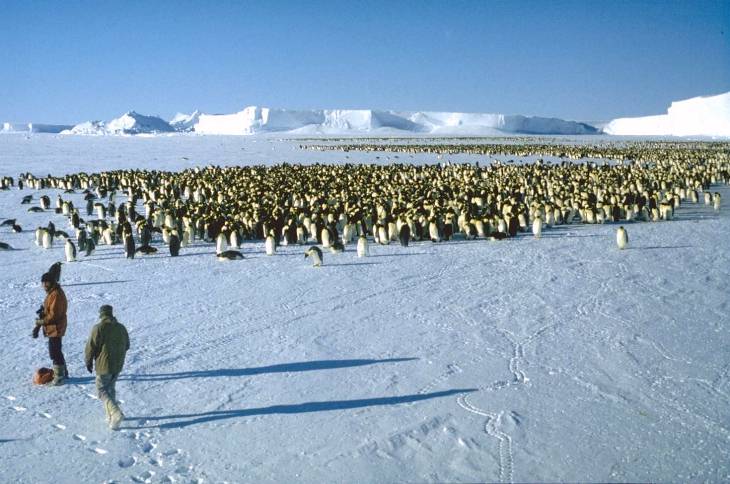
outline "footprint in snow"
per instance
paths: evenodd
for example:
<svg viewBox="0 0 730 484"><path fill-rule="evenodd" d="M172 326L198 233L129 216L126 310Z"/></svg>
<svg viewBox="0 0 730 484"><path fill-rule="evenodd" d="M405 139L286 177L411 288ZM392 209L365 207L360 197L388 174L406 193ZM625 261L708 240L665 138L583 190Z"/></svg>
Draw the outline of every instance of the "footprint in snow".
<svg viewBox="0 0 730 484"><path fill-rule="evenodd" d="M97 396L90 393L85 394L90 398L96 400L98 400L98 397Z"/></svg>
<svg viewBox="0 0 730 484"><path fill-rule="evenodd" d="M86 438L84 435L78 434L74 434L73 437L74 440L80 441L82 442L86 440Z"/></svg>
<svg viewBox="0 0 730 484"><path fill-rule="evenodd" d="M59 430L65 430L66 428L66 426L62 424L55 424L51 426Z"/></svg>
<svg viewBox="0 0 730 484"><path fill-rule="evenodd" d="M145 453L149 453L153 451L157 446L157 444L149 442L146 442L141 446L141 450Z"/></svg>
<svg viewBox="0 0 730 484"><path fill-rule="evenodd" d="M10 401L15 401L16 399L17 398L11 395L8 395L4 397L6 398L6 399Z"/></svg>
<svg viewBox="0 0 730 484"><path fill-rule="evenodd" d="M146 471L139 476L135 476L131 478L134 482L143 483L151 483L155 473L154 471Z"/></svg>
<svg viewBox="0 0 730 484"><path fill-rule="evenodd" d="M38 415L47 419L53 418L52 417L52 415L48 413L44 412L39 412Z"/></svg>
<svg viewBox="0 0 730 484"><path fill-rule="evenodd" d="M128 468L136 464L137 460L135 456L130 456L130 457L118 460L118 466L122 468Z"/></svg>
<svg viewBox="0 0 730 484"><path fill-rule="evenodd" d="M168 457L169 457L183 453L181 449L172 449L162 453L163 456Z"/></svg>
<svg viewBox="0 0 730 484"><path fill-rule="evenodd" d="M27 411L27 408L20 406L13 406L12 408L18 412L22 412Z"/></svg>
<svg viewBox="0 0 730 484"><path fill-rule="evenodd" d="M100 455L103 455L108 453L108 451L102 448L92 448L94 449L89 449L93 452Z"/></svg>

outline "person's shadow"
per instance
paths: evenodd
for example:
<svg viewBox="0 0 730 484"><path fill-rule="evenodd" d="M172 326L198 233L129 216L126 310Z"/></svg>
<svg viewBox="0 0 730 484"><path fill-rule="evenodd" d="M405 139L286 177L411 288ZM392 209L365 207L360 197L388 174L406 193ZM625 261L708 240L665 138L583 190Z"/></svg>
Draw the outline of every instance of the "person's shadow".
<svg viewBox="0 0 730 484"><path fill-rule="evenodd" d="M477 389L454 389L445 391L390 397L383 397L349 400L339 400L320 402L307 402L298 404L282 405L276 405L258 408L212 411L203 413L126 417L125 421L136 421L141 422L141 426L128 426L119 428L132 430L150 428L170 429L187 427L193 425L222 420L262 415L279 414L297 414L328 411L346 410L374 406L380 406L404 404L477 391ZM155 422L163 420L172 420L155 425L145 425L149 422Z"/></svg>

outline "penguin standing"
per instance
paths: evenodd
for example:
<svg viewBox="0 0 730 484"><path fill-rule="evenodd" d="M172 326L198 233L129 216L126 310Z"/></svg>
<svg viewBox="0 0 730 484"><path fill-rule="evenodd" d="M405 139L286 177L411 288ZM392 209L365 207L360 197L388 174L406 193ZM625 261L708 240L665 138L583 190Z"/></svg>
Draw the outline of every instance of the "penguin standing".
<svg viewBox="0 0 730 484"><path fill-rule="evenodd" d="M177 257L179 254L181 243L180 239L178 236L176 231L172 231L170 235L170 240L169 245L170 255L173 257Z"/></svg>
<svg viewBox="0 0 730 484"><path fill-rule="evenodd" d="M410 238L410 228L408 224L404 223L401 227L398 234L398 238L400 243L402 247L408 247Z"/></svg>
<svg viewBox="0 0 730 484"><path fill-rule="evenodd" d="M271 256L276 254L276 246L275 239L273 235L274 234L270 232L266 237L265 242L265 249L266 255L267 255Z"/></svg>
<svg viewBox="0 0 730 484"><path fill-rule="evenodd" d="M538 215L534 218L532 226L532 230L534 237L538 239L542 237L541 236L543 225L542 216Z"/></svg>
<svg viewBox="0 0 730 484"><path fill-rule="evenodd" d="M41 229L42 231L42 247L45 249L50 249L52 246L52 238L50 233L48 229Z"/></svg>
<svg viewBox="0 0 730 484"><path fill-rule="evenodd" d="M38 226L35 232L35 242L38 247L42 246L42 242L44 229Z"/></svg>
<svg viewBox="0 0 730 484"><path fill-rule="evenodd" d="M55 282L55 283L59 283L60 282L62 262L55 262L49 269L47 272L51 278L51 280Z"/></svg>
<svg viewBox="0 0 730 484"><path fill-rule="evenodd" d="M227 250L227 243L225 235L222 231L221 233L219 233L216 239L216 252L217 254L221 254Z"/></svg>
<svg viewBox="0 0 730 484"><path fill-rule="evenodd" d="M616 238L617 245L619 249L625 249L628 244L628 236L627 232L622 225L617 229Z"/></svg>
<svg viewBox="0 0 730 484"><path fill-rule="evenodd" d="M369 248L367 239L363 233L358 239L357 246L357 257L365 257L369 256Z"/></svg>
<svg viewBox="0 0 730 484"><path fill-rule="evenodd" d="M721 204L721 196L719 192L715 192L713 196L713 207L716 212L719 212Z"/></svg>
<svg viewBox="0 0 730 484"><path fill-rule="evenodd" d="M75 245L71 241L70 239L66 239L64 250L65 249L66 262L71 262L75 261L77 253Z"/></svg>
<svg viewBox="0 0 730 484"><path fill-rule="evenodd" d="M321 229L321 242L323 247L325 248L329 248L331 244L331 239L330 232L329 228L325 227Z"/></svg>
<svg viewBox="0 0 730 484"><path fill-rule="evenodd" d="M96 244L93 238L89 238L86 242L85 253L86 256L90 256L93 252L95 250Z"/></svg>
<svg viewBox="0 0 730 484"><path fill-rule="evenodd" d="M136 249L134 240L131 234L127 234L124 241L126 258L130 259L134 259Z"/></svg>
<svg viewBox="0 0 730 484"><path fill-rule="evenodd" d="M320 267L323 262L323 257L321 249L316 246L312 246L306 251L304 257L312 257L313 267Z"/></svg>
<svg viewBox="0 0 730 484"><path fill-rule="evenodd" d="M428 229L429 233L430 240L433 242L439 242L441 241L441 237L439 233L439 229L435 219L432 219L429 223Z"/></svg>

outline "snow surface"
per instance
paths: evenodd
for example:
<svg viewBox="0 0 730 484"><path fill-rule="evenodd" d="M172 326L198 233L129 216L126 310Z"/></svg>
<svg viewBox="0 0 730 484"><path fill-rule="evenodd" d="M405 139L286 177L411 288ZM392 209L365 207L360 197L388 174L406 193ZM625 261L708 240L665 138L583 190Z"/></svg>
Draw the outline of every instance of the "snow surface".
<svg viewBox="0 0 730 484"><path fill-rule="evenodd" d="M15 123L5 122L0 133L51 133L55 134L72 128L72 126L66 125L35 123Z"/></svg>
<svg viewBox="0 0 730 484"><path fill-rule="evenodd" d="M619 252L614 242L616 225L572 225L546 230L540 240L525 235L505 242L469 241L371 247L372 258L358 259L352 247L339 256L325 254L323 268L312 269L301 247L282 247L276 256L264 256L263 242L243 244L246 260L222 263L215 260L213 245L197 242L176 258L161 255L125 260L120 246L100 246L92 256L63 266L62 282L69 300L69 329L63 346L73 380L59 389L32 386L32 370L50 364L44 341L30 339L35 310L44 297L39 276L64 254L59 242L50 251L35 247L30 230L51 220L67 231L66 217L50 212L29 214L19 200L31 190L0 191L0 218L16 218L27 231L18 235L0 227L0 239L18 250L0 252L0 314L4 335L0 363L0 482L371 482L582 481L727 482L730 478L730 243L730 188L716 185L725 203L719 214L702 204L684 204L673 222L627 224L631 248ZM227 163L340 162L345 154L300 152L294 143L271 139L212 137L100 138L7 135L0 138L0 177L27 171L58 174L133 167L175 170L214 160ZM127 417L120 432L108 431L92 380L83 367L83 346L101 305L110 303L129 330L132 344L117 390ZM348 153L348 162L385 162L372 153ZM486 157L444 157L485 163ZM61 194L82 206L81 194ZM435 156L408 159L434 163Z"/></svg>
<svg viewBox="0 0 730 484"><path fill-rule="evenodd" d="M699 97L673 102L664 115L660 115L632 118L621 118L610 121L603 129L605 133L613 135L679 136L730 137L730 91L719 95Z"/></svg>

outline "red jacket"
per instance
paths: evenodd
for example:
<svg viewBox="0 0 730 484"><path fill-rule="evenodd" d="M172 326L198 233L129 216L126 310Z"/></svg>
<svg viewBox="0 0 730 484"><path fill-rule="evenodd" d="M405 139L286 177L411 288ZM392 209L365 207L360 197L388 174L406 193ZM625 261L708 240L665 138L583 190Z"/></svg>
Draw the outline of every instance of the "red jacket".
<svg viewBox="0 0 730 484"><path fill-rule="evenodd" d="M56 284L47 295L43 303L44 311L44 324L43 328L45 337L64 337L67 325L67 300L65 294L59 285Z"/></svg>

